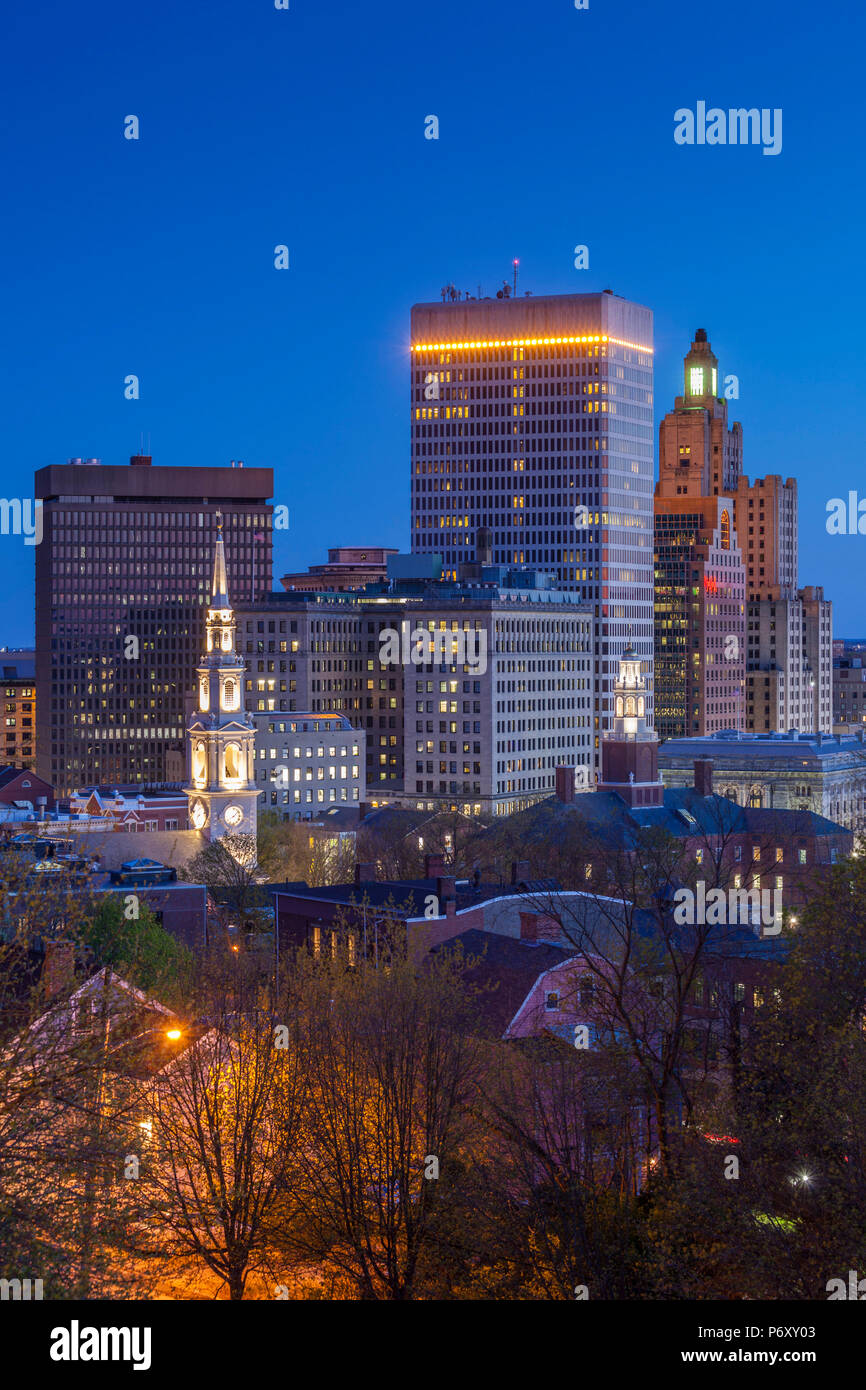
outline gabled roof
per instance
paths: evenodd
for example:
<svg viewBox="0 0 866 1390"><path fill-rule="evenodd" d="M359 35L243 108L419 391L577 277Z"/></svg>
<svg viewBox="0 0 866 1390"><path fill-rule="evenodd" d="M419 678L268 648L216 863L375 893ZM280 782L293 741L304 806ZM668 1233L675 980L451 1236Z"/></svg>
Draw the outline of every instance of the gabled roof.
<svg viewBox="0 0 866 1390"><path fill-rule="evenodd" d="M27 769L23 769L10 765L0 769L0 788L6 786L15 780L20 777L26 777L37 783L41 786L47 785L31 771Z"/></svg>
<svg viewBox="0 0 866 1390"><path fill-rule="evenodd" d="M475 1004L486 1030L501 1038L541 975L575 956L575 950L544 942L531 942L518 938L472 929L434 949L435 951L461 949L467 958L472 958L467 975L467 984L478 989Z"/></svg>
<svg viewBox="0 0 866 1390"><path fill-rule="evenodd" d="M421 880L367 881L312 888L302 881L268 885L270 893L297 897L315 902L354 906L360 909L365 898L370 908L380 912L392 903L395 916L414 918L424 917L428 898L438 894L439 878ZM456 890L456 910L461 911L501 897L518 896L528 892L554 892L557 886L553 880L539 880L523 884L481 884L475 887L465 881L459 881Z"/></svg>

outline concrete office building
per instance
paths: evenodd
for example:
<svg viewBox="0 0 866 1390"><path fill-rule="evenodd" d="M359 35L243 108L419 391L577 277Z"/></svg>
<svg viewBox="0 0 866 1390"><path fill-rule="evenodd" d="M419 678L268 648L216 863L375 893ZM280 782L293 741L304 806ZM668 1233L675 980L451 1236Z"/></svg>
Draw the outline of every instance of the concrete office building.
<svg viewBox="0 0 866 1390"><path fill-rule="evenodd" d="M234 599L247 599L272 587L271 517L272 471L241 467L153 467L149 456L134 456L127 467L101 465L99 460L76 460L36 472L36 497L42 500L44 539L36 549L36 623L37 769L62 795L85 783L179 784L184 778L185 701L196 686L195 670L202 643L218 512L223 515L227 571Z"/></svg>
<svg viewBox="0 0 866 1390"><path fill-rule="evenodd" d="M315 819L334 806L359 806L365 799L365 731L356 728L343 716L306 713L289 716L266 712L252 712L256 730L256 781L260 788L259 815L270 810L285 819Z"/></svg>
<svg viewBox="0 0 866 1390"><path fill-rule="evenodd" d="M609 293L467 300L413 306L411 318L411 546L414 553L441 553L447 577L456 578L464 561L473 560L476 534L489 528L494 564L530 566L554 573L563 587L577 592L592 606L595 651L593 747L595 766L599 766L601 733L611 725L620 651L632 640L647 678L647 717L652 722L653 602L652 545L653 442L652 437L653 346L651 310Z"/></svg>
<svg viewBox="0 0 866 1390"><path fill-rule="evenodd" d="M585 769L584 790L594 786L592 612L577 593L555 589L553 577L529 572L522 587L511 586L507 572L492 566L488 577L499 581L489 596L482 590L471 598L475 629L484 636L485 669L472 670L457 663L405 667L404 721L405 803L430 810L457 807L467 814L511 814L553 793L557 766L566 763ZM431 597L410 610L413 623L435 630L454 630L464 604Z"/></svg>
<svg viewBox="0 0 866 1390"><path fill-rule="evenodd" d="M592 765L592 614L576 592L560 589L552 576L494 566L479 567L476 578L454 584L436 579L442 567L429 557L394 557L388 569L402 576L353 594L278 594L238 615L239 639L247 664L247 707L259 716L308 711L307 717L341 713L353 727L366 732L366 797L375 804L399 800L430 807L457 806L471 814L503 811L551 793L556 763L568 761ZM388 633L403 635L405 631L463 635L480 649L482 636L486 662L465 661L452 649L422 663L387 660Z"/></svg>
<svg viewBox="0 0 866 1390"><path fill-rule="evenodd" d="M238 644L246 659L245 707L254 714L344 715L355 729L364 731L365 780L369 795L402 788L403 771L402 706L403 695L401 673L385 667L379 659L378 630L392 621L375 601L363 605L359 592L313 594L274 592L256 605L238 609Z"/></svg>

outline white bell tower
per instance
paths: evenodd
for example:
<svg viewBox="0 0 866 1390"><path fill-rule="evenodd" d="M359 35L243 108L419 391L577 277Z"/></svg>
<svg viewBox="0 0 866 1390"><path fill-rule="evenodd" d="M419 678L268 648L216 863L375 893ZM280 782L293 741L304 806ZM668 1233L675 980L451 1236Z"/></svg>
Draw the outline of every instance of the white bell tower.
<svg viewBox="0 0 866 1390"><path fill-rule="evenodd" d="M189 719L187 731L188 765L188 810L190 827L201 831L210 841L227 834L256 835L258 791L255 786L255 725L243 706L243 678L246 666L236 649L236 625L228 594L221 516L218 516L218 533L215 552L211 599L206 618L206 649L197 667L197 709Z"/></svg>

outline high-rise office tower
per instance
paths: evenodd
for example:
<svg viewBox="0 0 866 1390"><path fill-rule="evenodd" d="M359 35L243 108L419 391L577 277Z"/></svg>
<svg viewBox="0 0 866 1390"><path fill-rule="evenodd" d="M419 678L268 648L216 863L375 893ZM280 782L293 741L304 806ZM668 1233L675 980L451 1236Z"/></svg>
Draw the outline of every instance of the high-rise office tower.
<svg viewBox="0 0 866 1390"><path fill-rule="evenodd" d="M273 477L271 469L184 467L152 467L149 456L135 456L128 467L101 465L98 459L45 467L36 473L36 497L42 501L43 542L36 549L37 773L63 794L85 784L153 784L183 781L186 702L196 687L196 665L201 647L219 513L223 518L227 574L235 603L272 588L271 505Z"/></svg>
<svg viewBox="0 0 866 1390"><path fill-rule="evenodd" d="M746 644L745 571L735 526L735 497L742 463L742 432L739 424L728 427L726 400L718 398L718 363L703 330L698 330L684 362L684 392L661 423L659 437L659 477L655 497L655 670L656 726L662 738L709 735L725 728L740 727L743 721Z"/></svg>
<svg viewBox="0 0 866 1390"><path fill-rule="evenodd" d="M655 677L656 695L655 726L661 738L704 736L742 724L746 647L745 586L744 569L732 523L731 500L722 496L703 498L657 498L655 525Z"/></svg>
<svg viewBox="0 0 866 1390"><path fill-rule="evenodd" d="M662 736L675 737L732 726L756 732L780 731L828 732L832 729L831 670L831 605L820 590L798 590L797 482L774 474L751 482L743 473L743 438L740 424L727 425L727 401L718 397L718 362L703 330L698 330L685 361L685 387L660 427L660 474L656 492L656 722ZM685 572L689 547L698 561L706 539L699 534L698 505L718 511L719 497L727 502L725 528L741 553L745 588L745 670L741 696L729 720L718 721L730 701L723 685L735 674L730 660L709 647L701 654L702 617L698 619L699 634L685 632L684 615L678 623L674 590L680 584L683 615L687 594L673 570L676 546ZM742 636L714 583L719 575L698 576L707 593L692 595L693 602L707 605L708 632L724 639L727 651L742 661ZM694 697L687 720L680 679L685 645L689 646ZM690 539L682 529L682 513L695 501L695 518Z"/></svg>
<svg viewBox="0 0 866 1390"><path fill-rule="evenodd" d="M595 659L593 744L597 767L601 733L611 725L620 654L630 639L647 678L646 717L652 722L653 600L652 545L653 442L652 437L652 311L607 292L592 294L452 301L414 306L411 317L412 550L442 555L446 574L457 578L461 564L474 558L477 532L490 528L492 562L551 570L566 588L577 590L593 609Z"/></svg>

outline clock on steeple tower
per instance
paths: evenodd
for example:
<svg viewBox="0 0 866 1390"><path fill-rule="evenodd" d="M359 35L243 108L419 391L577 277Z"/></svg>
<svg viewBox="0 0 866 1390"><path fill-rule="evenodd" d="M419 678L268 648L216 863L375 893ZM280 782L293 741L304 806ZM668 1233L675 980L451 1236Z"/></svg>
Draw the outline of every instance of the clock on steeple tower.
<svg viewBox="0 0 866 1390"><path fill-rule="evenodd" d="M243 709L243 678L246 666L236 649L236 624L228 593L222 525L219 515L210 603L207 610L205 650L197 667L197 708L189 720L187 730L188 762L188 805L190 825L212 841L228 833L256 834L258 791L255 786L255 728L251 716Z"/></svg>

